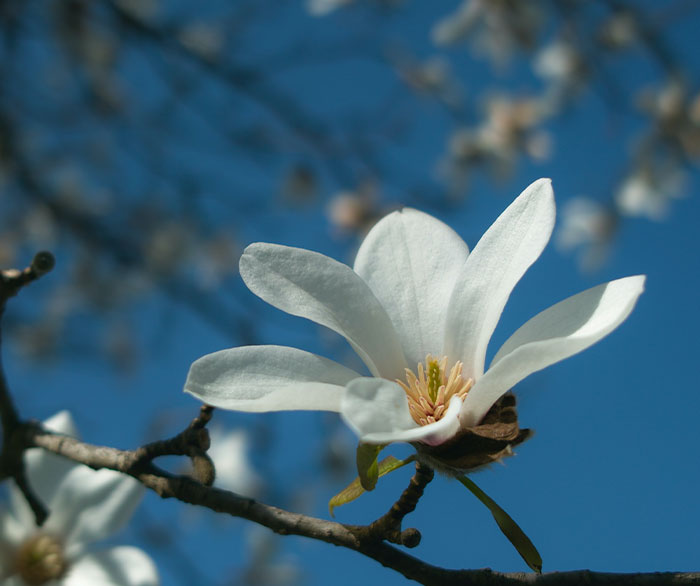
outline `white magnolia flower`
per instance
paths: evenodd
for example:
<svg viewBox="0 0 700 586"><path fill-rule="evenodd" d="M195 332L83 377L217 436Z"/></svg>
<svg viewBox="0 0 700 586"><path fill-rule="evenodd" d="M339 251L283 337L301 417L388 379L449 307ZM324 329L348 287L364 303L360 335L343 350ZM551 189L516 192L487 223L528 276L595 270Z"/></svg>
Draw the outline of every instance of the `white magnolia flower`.
<svg viewBox="0 0 700 586"><path fill-rule="evenodd" d="M249 346L220 351L200 358L190 368L185 390L211 405L240 411L315 410L337 411L365 443L413 442L416 447L445 445L462 431L478 426L497 400L526 376L583 350L615 329L630 313L643 289L644 276L633 276L600 285L558 303L529 320L506 341L485 370L485 356L488 343L512 289L547 244L554 226L555 208L550 181L542 178L531 185L501 214L472 251L452 229L431 216L412 209L391 213L376 224L360 246L353 269L316 252L265 243L251 244L240 260L240 273L249 288L267 302L291 314L306 317L343 335L367 366L372 376L367 377L327 359L295 348L275 346Z"/></svg>
<svg viewBox="0 0 700 586"><path fill-rule="evenodd" d="M142 486L134 479L109 470L96 471L39 449L30 449L25 454L25 468L31 487L50 512L44 526L37 528L33 514L19 490L13 485L10 489L10 511L0 510L0 586L7 586L93 586L97 584L109 586L155 586L160 582L153 561L141 550L134 547L120 546L94 551L89 547L91 543L109 537L124 526L139 503L142 495ZM45 422L47 429L68 435L77 435L71 416L64 410Z"/></svg>

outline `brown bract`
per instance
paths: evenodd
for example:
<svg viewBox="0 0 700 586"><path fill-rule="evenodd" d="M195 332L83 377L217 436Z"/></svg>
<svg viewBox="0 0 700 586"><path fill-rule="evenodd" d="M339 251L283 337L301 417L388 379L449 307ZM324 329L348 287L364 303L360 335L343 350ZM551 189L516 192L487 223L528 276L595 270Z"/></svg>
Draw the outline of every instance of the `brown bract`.
<svg viewBox="0 0 700 586"><path fill-rule="evenodd" d="M500 460L513 454L512 447L525 441L535 433L529 429L521 429L518 424L515 395L508 393L495 403L479 425L461 430L452 438L443 444L432 446L418 442L413 444L417 450L419 460L441 472L451 475L461 475Z"/></svg>

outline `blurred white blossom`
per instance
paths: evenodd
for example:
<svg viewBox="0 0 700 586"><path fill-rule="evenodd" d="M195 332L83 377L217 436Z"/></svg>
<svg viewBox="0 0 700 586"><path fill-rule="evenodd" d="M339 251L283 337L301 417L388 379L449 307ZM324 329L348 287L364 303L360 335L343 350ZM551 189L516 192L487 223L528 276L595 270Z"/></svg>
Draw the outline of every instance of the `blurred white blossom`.
<svg viewBox="0 0 700 586"><path fill-rule="evenodd" d="M156 586L159 582L157 571L152 561L142 550L128 546L117 546L93 551L92 543L110 537L126 524L141 500L143 488L134 478L106 469L96 471L34 447L25 453L25 468L30 485L50 513L42 527L36 527L35 517L20 491L12 484L10 488L10 510L0 510L0 586L31 586L41 584L53 586L94 586L98 584L110 584L124 586ZM77 434L70 414L63 411L46 421L45 426L53 431L69 435Z"/></svg>
<svg viewBox="0 0 700 586"><path fill-rule="evenodd" d="M377 188L374 182L366 181L353 191L342 191L333 196L327 206L326 213L331 224L340 234L357 233L362 234L368 230L381 213L378 209L378 199Z"/></svg>
<svg viewBox="0 0 700 586"><path fill-rule="evenodd" d="M485 166L493 176L499 178L509 175L513 170L520 155L524 154L535 160L544 160L549 157L551 149L551 139L549 133L537 126L544 120L546 112L541 101L536 98L523 98L514 100L503 96L492 96L485 102L485 118L479 126L468 128L459 128L449 137L447 152L439 164L438 171L441 176L448 184L449 190L454 194L458 194L464 190L473 168Z"/></svg>
<svg viewBox="0 0 700 586"><path fill-rule="evenodd" d="M566 100L582 88L587 76L587 66L584 58L574 44L565 39L558 39L542 48L534 57L533 66L534 72L548 83L546 98L553 114L557 112Z"/></svg>
<svg viewBox="0 0 700 586"><path fill-rule="evenodd" d="M565 203L561 212L561 224L556 234L555 245L563 252L578 250L578 258L581 268L585 270L593 270L599 268L608 257L611 241L617 226L617 215L611 207L603 205L587 197L574 197Z"/></svg>
<svg viewBox="0 0 700 586"><path fill-rule="evenodd" d="M210 430L211 446L208 451L216 469L215 486L249 497L255 497L259 495L263 485L262 478L254 471L249 458L249 436L244 429L225 430L217 426L212 426Z"/></svg>
<svg viewBox="0 0 700 586"><path fill-rule="evenodd" d="M439 45L450 45L470 38L476 50L489 56L496 65L503 65L517 48L531 49L534 45L543 21L542 7L538 3L515 0L464 0L454 12L440 21L433 27L432 34L433 41Z"/></svg>
<svg viewBox="0 0 700 586"><path fill-rule="evenodd" d="M670 201L684 196L683 188L685 180L685 176L682 170L674 166L667 165L660 168L649 166L644 166L634 171L625 179L615 195L615 201L621 214L631 216L640 216L659 221L664 219L668 215Z"/></svg>

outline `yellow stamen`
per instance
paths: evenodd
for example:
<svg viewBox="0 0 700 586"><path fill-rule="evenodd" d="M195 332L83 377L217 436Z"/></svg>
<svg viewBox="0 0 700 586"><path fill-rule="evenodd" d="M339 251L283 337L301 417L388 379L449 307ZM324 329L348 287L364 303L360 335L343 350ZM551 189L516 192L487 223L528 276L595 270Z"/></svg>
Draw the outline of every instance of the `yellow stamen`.
<svg viewBox="0 0 700 586"><path fill-rule="evenodd" d="M68 568L64 555L62 543L52 535L39 533L24 542L16 552L14 561L15 571L26 585L38 586L61 578L66 572Z"/></svg>
<svg viewBox="0 0 700 586"><path fill-rule="evenodd" d="M448 375L446 371L447 363L447 356L437 361L429 353L425 360L425 367L422 362L417 365L418 377L410 370L406 368L406 382L397 379L398 384L404 389L408 400L409 410L414 420L420 425L425 425L440 420L443 416L452 397L457 396L463 400L473 385L473 379L464 379L462 375L463 363L459 361L451 368Z"/></svg>

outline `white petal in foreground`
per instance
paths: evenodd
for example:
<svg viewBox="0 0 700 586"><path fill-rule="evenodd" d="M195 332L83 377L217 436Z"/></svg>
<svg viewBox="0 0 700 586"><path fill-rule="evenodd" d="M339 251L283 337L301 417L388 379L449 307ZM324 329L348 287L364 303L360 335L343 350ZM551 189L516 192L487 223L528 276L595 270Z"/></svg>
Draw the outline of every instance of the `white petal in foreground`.
<svg viewBox="0 0 700 586"><path fill-rule="evenodd" d="M356 372L328 359L295 348L272 346L248 346L224 350L204 356L193 363L188 374L184 390L206 403L221 408L252 412L291 410L314 410L339 411L344 386L353 379L362 376Z"/></svg>
<svg viewBox="0 0 700 586"><path fill-rule="evenodd" d="M645 276L633 276L609 282L582 292L556 304L529 320L507 340L496 355L490 368L477 382L465 399L460 416L463 426L476 425L498 398L530 374L575 354L585 349L610 333L628 317L644 289Z"/></svg>
<svg viewBox="0 0 700 586"><path fill-rule="evenodd" d="M159 582L157 571L151 559L142 551L133 547L121 546L83 556L72 565L68 573L61 581L62 586L158 586Z"/></svg>
<svg viewBox="0 0 700 586"><path fill-rule="evenodd" d="M247 247L240 261L240 274L250 290L268 303L290 314L304 317L333 330L345 337L367 366L373 375L394 379L402 376L406 364L400 342L390 318L366 283L349 267L321 254L301 249L265 243L256 243Z"/></svg>
<svg viewBox="0 0 700 586"><path fill-rule="evenodd" d="M64 480L50 505L50 514L44 526L46 531L64 538L69 555L76 555L81 552L86 544L104 539L114 534L128 522L141 499L144 491L144 487L133 478L111 470L93 470L85 466L76 466Z"/></svg>
<svg viewBox="0 0 700 586"><path fill-rule="evenodd" d="M389 315L396 329L409 364L415 365L424 360L427 353L438 355L442 353L447 305L444 300L449 299L456 279L469 253L467 245L456 232L442 222L425 213L409 208L390 214L378 222L366 236L357 254L354 269L369 286Z"/></svg>
<svg viewBox="0 0 700 586"><path fill-rule="evenodd" d="M359 437L362 442L376 444L419 441L432 445L443 443L457 432L460 426L458 418L461 402L460 398L454 397L443 417L435 423L423 426L418 425L411 417L405 392L398 384L383 379L371 378L361 378L353 381L348 385L342 403L341 415L345 422Z"/></svg>
<svg viewBox="0 0 700 586"><path fill-rule="evenodd" d="M549 240L555 221L555 205L550 179L540 179L529 186L508 207L485 233L469 256L455 285L448 309L445 354L464 362L464 377L476 380L483 374L486 350L489 341L512 290L526 271L539 256Z"/></svg>

